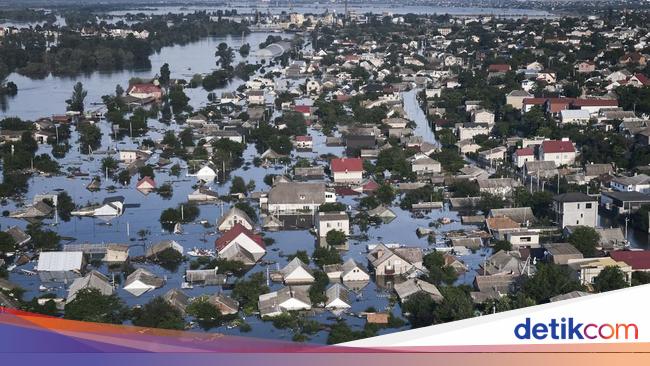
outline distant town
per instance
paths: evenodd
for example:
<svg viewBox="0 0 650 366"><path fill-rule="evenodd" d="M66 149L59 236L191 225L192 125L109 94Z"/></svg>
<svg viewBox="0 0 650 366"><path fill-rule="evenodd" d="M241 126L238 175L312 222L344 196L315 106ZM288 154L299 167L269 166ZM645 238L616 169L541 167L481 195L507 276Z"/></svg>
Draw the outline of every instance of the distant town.
<svg viewBox="0 0 650 366"><path fill-rule="evenodd" d="M650 283L650 82L648 10L613 0L575 14L515 2L462 8L413 2L414 12L401 12L398 6L383 11L341 1L304 10L305 4L248 3L240 8L227 5L104 6L36 8L0 7L0 212L0 306L66 319L329 344L338 343Z"/></svg>

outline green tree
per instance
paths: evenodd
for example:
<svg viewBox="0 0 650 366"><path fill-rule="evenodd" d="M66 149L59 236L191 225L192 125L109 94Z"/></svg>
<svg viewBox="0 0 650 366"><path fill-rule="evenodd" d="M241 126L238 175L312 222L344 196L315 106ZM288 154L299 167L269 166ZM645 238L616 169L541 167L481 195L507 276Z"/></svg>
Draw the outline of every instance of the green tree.
<svg viewBox="0 0 650 366"><path fill-rule="evenodd" d="M630 286L626 280L625 275L618 267L614 266L606 266L594 279L594 289L599 292L604 292L624 288Z"/></svg>
<svg viewBox="0 0 650 366"><path fill-rule="evenodd" d="M125 318L126 312L126 307L117 295L104 295L99 290L92 288L86 288L78 291L73 301L70 302L65 305L65 313L64 318L72 320L78 320L83 321L104 323L121 324Z"/></svg>
<svg viewBox="0 0 650 366"><path fill-rule="evenodd" d="M330 230L326 235L326 241L328 245L335 246L339 246L345 244L347 238L344 232L343 231L335 230Z"/></svg>
<svg viewBox="0 0 650 366"><path fill-rule="evenodd" d="M304 250L299 250L292 254L290 255L286 258L290 261L294 259L295 258L299 258L303 263L308 265L310 263L310 259L308 253Z"/></svg>
<svg viewBox="0 0 650 366"><path fill-rule="evenodd" d="M168 85L168 84L170 80L170 69L168 63L166 63L161 66L160 71L159 79L158 80L161 85Z"/></svg>
<svg viewBox="0 0 650 366"><path fill-rule="evenodd" d="M224 318L219 309L209 301L209 296L200 296L191 302L186 309L187 314L193 317L198 322L199 326L205 330L220 326L224 320Z"/></svg>
<svg viewBox="0 0 650 366"><path fill-rule="evenodd" d="M434 309L436 305L432 298L427 293L420 292L408 297L408 298L401 306L403 312L407 317L413 328L428 326L434 323Z"/></svg>
<svg viewBox="0 0 650 366"><path fill-rule="evenodd" d="M428 280L438 286L442 284L451 285L456 281L458 276L453 267L447 266L445 264L444 256L439 252L433 251L426 254L423 258L423 265L429 271Z"/></svg>
<svg viewBox="0 0 650 366"><path fill-rule="evenodd" d="M376 190L374 195L379 202L386 205L390 205L393 201L395 198L395 191L391 185L386 183L384 184L383 184Z"/></svg>
<svg viewBox="0 0 650 366"><path fill-rule="evenodd" d="M77 82L73 88L73 92L71 98L65 101L68 105L67 110L71 111L75 111L83 113L84 111L84 101L87 95L87 91L85 91L81 82Z"/></svg>
<svg viewBox="0 0 650 366"><path fill-rule="evenodd" d="M132 323L137 326L146 327L181 330L185 328L185 321L180 310L170 304L161 297L156 297L150 301L141 308L132 309Z"/></svg>
<svg viewBox="0 0 650 366"><path fill-rule="evenodd" d="M248 280L242 279L235 283L232 293L232 297L237 300L238 300L244 312L251 315L257 308L257 304L259 299L259 295L266 293L270 290L266 285L264 274L261 271L256 273L252 274Z"/></svg>
<svg viewBox="0 0 650 366"><path fill-rule="evenodd" d="M1 231L0 232L0 253L5 253L14 251L15 249L16 244L12 236L5 232Z"/></svg>
<svg viewBox="0 0 650 366"><path fill-rule="evenodd" d="M247 187L245 182L243 178L239 176L234 176L232 179L230 190L230 194L236 194L238 193L247 194Z"/></svg>
<svg viewBox="0 0 650 366"><path fill-rule="evenodd" d="M76 206L70 195L65 191L63 191L58 194L57 199L57 207L58 213L62 220L66 222L70 220L71 216L71 212L76 208Z"/></svg>
<svg viewBox="0 0 650 366"><path fill-rule="evenodd" d="M494 242L493 243L493 252L495 253L499 251L508 251L512 250L512 245L509 241L505 240L498 240Z"/></svg>
<svg viewBox="0 0 650 366"><path fill-rule="evenodd" d="M319 246L314 250L313 255L314 262L321 267L325 265L334 264L338 264L342 262L342 260L339 252L336 248L332 247L327 248Z"/></svg>
<svg viewBox="0 0 650 366"><path fill-rule="evenodd" d="M310 300L314 305L327 302L327 298L325 292L326 288L329 283L329 279L326 273L322 271L318 270L313 272L314 279L315 279L314 283L310 287L309 292Z"/></svg>
<svg viewBox="0 0 650 366"><path fill-rule="evenodd" d="M572 244L577 249L586 257L594 257L597 253L596 246L599 244L600 236L596 230L590 227L584 226L577 226L573 231L569 237L568 242Z"/></svg>
<svg viewBox="0 0 650 366"><path fill-rule="evenodd" d="M521 290L523 294L532 299L538 303L543 303L548 302L551 297L575 291L583 291L584 287L575 279L571 270L562 266L548 263L546 264L538 264L535 274L531 277L525 278L521 286Z"/></svg>

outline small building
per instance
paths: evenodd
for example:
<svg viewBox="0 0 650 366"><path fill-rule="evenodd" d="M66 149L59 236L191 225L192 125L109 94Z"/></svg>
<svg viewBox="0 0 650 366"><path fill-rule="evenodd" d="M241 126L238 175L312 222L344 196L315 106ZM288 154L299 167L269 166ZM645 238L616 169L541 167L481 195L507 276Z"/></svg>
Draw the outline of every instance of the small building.
<svg viewBox="0 0 650 366"><path fill-rule="evenodd" d="M351 258L350 257L341 267L341 271L340 278L344 283L349 282L365 282L370 280L370 276L364 268L358 263Z"/></svg>
<svg viewBox="0 0 650 366"><path fill-rule="evenodd" d="M185 294L182 290L175 288L170 290L163 295L163 299L169 303L173 307L179 310L182 314L186 314L186 309L189 304L189 296Z"/></svg>
<svg viewBox="0 0 650 366"><path fill-rule="evenodd" d="M546 140L548 141L543 141L539 149L538 159L545 161L554 161L556 166L571 165L575 162L577 153L572 142L567 140Z"/></svg>
<svg viewBox="0 0 650 366"><path fill-rule="evenodd" d="M244 226L248 230L252 230L254 226L254 222L244 211L238 208L233 206L231 209L222 216L221 216L217 222L217 229L221 232L227 231L233 228L237 224Z"/></svg>
<svg viewBox="0 0 650 366"><path fill-rule="evenodd" d="M316 218L317 230L318 236L322 238L326 237L328 232L334 230L341 231L348 237L350 233L349 217L345 211L340 212L319 212Z"/></svg>
<svg viewBox="0 0 650 366"><path fill-rule="evenodd" d="M288 311L308 310L311 309L311 301L309 297L309 286L286 286L281 289L267 294L259 295L258 308L260 312L260 317L273 317Z"/></svg>
<svg viewBox="0 0 650 366"><path fill-rule="evenodd" d="M184 251L184 248L174 240L163 240L146 248L145 253L145 257L150 258L154 258L160 253L168 249L171 249L176 251L182 255Z"/></svg>
<svg viewBox="0 0 650 366"><path fill-rule="evenodd" d="M530 161L534 161L535 159L534 149L531 147L527 147L525 148L521 148L516 150L513 154L513 161L518 168L522 168L526 162Z"/></svg>
<svg viewBox="0 0 650 366"><path fill-rule="evenodd" d="M343 310L351 308L350 295L348 290L342 285L338 283L335 283L326 290L326 294L327 300L325 304L325 308L329 309L338 310Z"/></svg>
<svg viewBox="0 0 650 366"><path fill-rule="evenodd" d="M520 182L512 178L490 178L486 179L481 179L477 180L479 187L480 192L484 193L488 193L493 195L505 197L511 195L514 189L522 186Z"/></svg>
<svg viewBox="0 0 650 366"><path fill-rule="evenodd" d="M409 273L415 270L422 270L422 266L423 254L421 248L409 247L390 248L383 244L380 244L375 247L367 254L367 258L371 267L374 268L376 276L382 276L401 275Z"/></svg>
<svg viewBox="0 0 650 366"><path fill-rule="evenodd" d="M617 261L610 257L603 257L601 258L594 258L572 259L567 262L568 266L575 271L578 280L584 285L593 284L596 277L607 267L616 267L624 274L626 282L631 286L631 281L632 267L626 263L621 261Z"/></svg>
<svg viewBox="0 0 650 366"><path fill-rule="evenodd" d="M562 265L566 265L570 260L583 259L583 254L579 250L572 245L568 243L546 243L541 246L545 249L545 255L548 261L552 263Z"/></svg>
<svg viewBox="0 0 650 366"><path fill-rule="evenodd" d="M156 276L149 271L143 268L138 268L126 278L124 285L124 290L132 294L137 297L147 292L163 286L165 282L163 279Z"/></svg>
<svg viewBox="0 0 650 366"><path fill-rule="evenodd" d="M281 274L282 274L284 283L288 285L301 284L309 284L313 283L315 279L311 269L297 257L294 257L285 267L280 270Z"/></svg>
<svg viewBox="0 0 650 366"><path fill-rule="evenodd" d="M156 184L154 180L150 177L146 176L136 183L136 189L146 191L150 191L156 189Z"/></svg>
<svg viewBox="0 0 650 366"><path fill-rule="evenodd" d="M296 149L307 150L311 150L313 147L313 140L312 136L306 135L302 135L300 136L296 136L294 140L294 145Z"/></svg>
<svg viewBox="0 0 650 366"><path fill-rule="evenodd" d="M70 303L75 299L78 292L83 289L96 289L103 295L112 295L114 290L113 285L109 281L107 277L97 271L91 271L83 277L74 280L68 289L68 295L65 303Z"/></svg>
<svg viewBox="0 0 650 366"><path fill-rule="evenodd" d="M265 245L261 236L255 234L250 230L237 222L234 226L215 241L215 245L219 258L226 259L232 261L240 261L247 265L253 265L263 257L266 253Z"/></svg>
<svg viewBox="0 0 650 366"><path fill-rule="evenodd" d="M417 154L411 161L411 170L418 175L423 175L438 174L442 172L441 164L437 161L423 154Z"/></svg>
<svg viewBox="0 0 650 366"><path fill-rule="evenodd" d="M505 239L512 244L513 249L526 248L540 248L539 237L539 232L532 231L526 230L521 231L517 231L511 232L506 233Z"/></svg>
<svg viewBox="0 0 650 366"><path fill-rule="evenodd" d="M617 215L622 215L632 213L639 209L642 206L650 204L650 194L642 193L635 191L607 191L601 192L600 199L600 206Z"/></svg>
<svg viewBox="0 0 650 366"><path fill-rule="evenodd" d="M70 282L82 276L85 270L86 262L84 254L80 251L74 252L41 252L35 269L38 273L39 277L42 282Z"/></svg>
<svg viewBox="0 0 650 366"><path fill-rule="evenodd" d="M29 235L24 231L18 227L16 226L12 226L5 230L5 232L11 236L13 240L16 247L20 247L26 244L31 240L31 236Z"/></svg>
<svg viewBox="0 0 650 366"><path fill-rule="evenodd" d="M209 297L208 301L217 308L218 308L222 315L231 315L239 313L239 302L233 299L232 298L221 293L213 295Z"/></svg>
<svg viewBox="0 0 650 366"><path fill-rule="evenodd" d="M434 301L438 303L442 302L445 299L436 286L432 284L419 279L409 279L405 281L394 285L394 289L398 297L402 303L406 301L409 297L414 295L418 293L424 293L430 296Z"/></svg>

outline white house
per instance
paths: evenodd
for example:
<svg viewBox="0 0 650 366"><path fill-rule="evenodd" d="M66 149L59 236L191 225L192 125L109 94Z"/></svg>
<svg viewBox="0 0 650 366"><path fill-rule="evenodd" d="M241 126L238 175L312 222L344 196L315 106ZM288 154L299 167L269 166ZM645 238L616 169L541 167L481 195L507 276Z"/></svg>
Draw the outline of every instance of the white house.
<svg viewBox="0 0 650 366"><path fill-rule="evenodd" d="M583 226L596 227L598 222L598 200L581 192L572 192L555 196L553 200L553 209L558 219L558 224L563 228L567 226Z"/></svg>
<svg viewBox="0 0 650 366"><path fill-rule="evenodd" d="M630 192L634 191L642 193L650 193L650 176L643 174L639 174L631 177L624 176L618 177L614 177L610 183L611 188L617 191L626 192Z"/></svg>
<svg viewBox="0 0 650 366"><path fill-rule="evenodd" d="M571 123L576 124L586 124L590 121L591 115L589 111L580 109L580 110L565 109L565 110L560 111L560 122L563 124L567 124Z"/></svg>
<svg viewBox="0 0 650 366"><path fill-rule="evenodd" d="M553 140L543 141L539 149L538 159L545 161L554 161L556 166L571 165L575 162L576 156L576 151L572 142L568 140L565 139L561 140Z"/></svg>
<svg viewBox="0 0 650 366"><path fill-rule="evenodd" d="M252 230L254 225L253 221L245 212L238 208L233 206L231 209L218 219L217 224L217 229L221 232L227 231L233 228L237 224L244 226L247 230Z"/></svg>
<svg viewBox="0 0 650 366"><path fill-rule="evenodd" d="M215 242L216 249L220 258L226 259L232 261L240 261L247 265L254 264L266 254L265 246L262 237L254 233L237 222L231 229L227 231L219 238Z"/></svg>
<svg viewBox="0 0 650 366"><path fill-rule="evenodd" d="M318 236L322 238L326 237L327 233L332 230L337 230L343 232L347 236L349 236L350 232L349 218L346 212L343 211L339 212L319 212L317 218L316 216Z"/></svg>
<svg viewBox="0 0 650 366"><path fill-rule="evenodd" d="M436 174L441 173L442 169L441 164L437 161L431 158L424 154L416 154L411 161L411 165L412 171L419 175Z"/></svg>
<svg viewBox="0 0 650 366"><path fill-rule="evenodd" d="M540 247L539 240L539 233L534 231L524 231L514 231L505 233L506 240L510 242L514 251L520 248L536 248Z"/></svg>
<svg viewBox="0 0 650 366"><path fill-rule="evenodd" d="M325 308L329 309L333 309L342 310L351 308L349 291L342 285L338 283L335 283L326 290L326 294L327 300L325 304Z"/></svg>
<svg viewBox="0 0 650 366"><path fill-rule="evenodd" d="M285 284L306 284L313 283L315 279L310 268L305 264L297 257L291 261L283 268L281 270Z"/></svg>
<svg viewBox="0 0 650 366"><path fill-rule="evenodd" d="M342 266L342 271L340 277L343 282L362 282L369 281L370 277L366 270L358 263L352 259L348 259Z"/></svg>
<svg viewBox="0 0 650 366"><path fill-rule="evenodd" d="M202 167L196 174L197 179L201 180L205 182L211 182L216 178L217 174L211 167L206 165L207 166Z"/></svg>
<svg viewBox="0 0 650 366"><path fill-rule="evenodd" d="M525 164L526 162L530 161L534 161L535 159L534 149L530 147L526 147L528 148L521 148L516 150L513 154L513 161L518 168L522 168Z"/></svg>
<svg viewBox="0 0 650 366"><path fill-rule="evenodd" d="M335 183L361 183L363 179L363 160L360 158L338 158L330 160L331 169Z"/></svg>
<svg viewBox="0 0 650 366"><path fill-rule="evenodd" d="M285 214L292 214L300 212L307 213L312 213L317 212L321 204L336 202L336 196L334 192L328 191L323 183L282 182L274 185L267 195L260 197L260 205L269 212L280 215Z"/></svg>

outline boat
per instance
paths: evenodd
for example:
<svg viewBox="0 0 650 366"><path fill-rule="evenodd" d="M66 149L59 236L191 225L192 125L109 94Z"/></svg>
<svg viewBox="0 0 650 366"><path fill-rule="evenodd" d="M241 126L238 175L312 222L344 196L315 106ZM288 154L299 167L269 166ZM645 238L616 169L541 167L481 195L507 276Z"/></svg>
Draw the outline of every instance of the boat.
<svg viewBox="0 0 650 366"><path fill-rule="evenodd" d="M451 219L447 217L442 217L444 218L439 218L438 221L439 223L444 225L449 224L453 221Z"/></svg>
<svg viewBox="0 0 650 366"><path fill-rule="evenodd" d="M214 251L212 250L194 247L193 249L187 252L188 255L192 257L214 257L215 255Z"/></svg>
<svg viewBox="0 0 650 366"><path fill-rule="evenodd" d="M183 232L182 227L180 223L176 223L174 227L174 234L182 234Z"/></svg>
<svg viewBox="0 0 650 366"><path fill-rule="evenodd" d="M183 282L181 286L182 289L192 289L193 287L190 283L186 282Z"/></svg>

